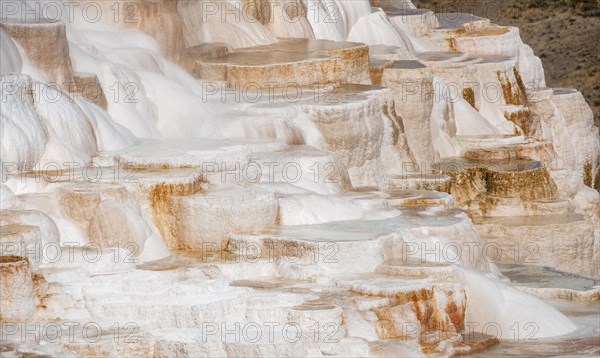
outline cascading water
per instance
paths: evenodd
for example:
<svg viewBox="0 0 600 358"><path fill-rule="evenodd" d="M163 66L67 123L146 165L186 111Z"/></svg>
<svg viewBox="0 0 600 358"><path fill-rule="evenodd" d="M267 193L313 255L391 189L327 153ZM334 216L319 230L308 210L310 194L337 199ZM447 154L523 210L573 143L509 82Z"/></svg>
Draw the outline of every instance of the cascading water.
<svg viewBox="0 0 600 358"><path fill-rule="evenodd" d="M385 45L396 46L411 54L414 50L410 41L404 34L393 26L383 11L372 9L369 1L364 0L358 1L316 1L306 0L305 4L307 8L307 17L313 28L316 38L337 41L353 41L365 43L371 45Z"/></svg>
<svg viewBox="0 0 600 358"><path fill-rule="evenodd" d="M536 329L537 339L571 334L577 327L559 311L505 283L498 267L480 252L468 255L461 250L486 244L467 212L455 208L453 196L429 189L447 190L453 178L427 172L429 163L415 163L416 138L430 141L433 159L460 156L468 149L461 140L512 137L518 126L506 118L508 111L524 108L519 71L543 84L543 74L526 48L518 47L516 59L490 54L444 53L435 36L417 36L386 11L415 8L403 0L401 9L388 2L327 0L281 1L265 15L262 1L208 1L180 0L174 5L158 1L139 13L143 21L135 25L104 20L95 25L79 15L65 25L72 78L96 79L106 99L105 108L75 91L51 87L48 70L26 56L30 49L16 44L0 26L2 103L2 160L18 166L3 168L2 224L28 240L38 239L45 228L66 253L69 242L83 251L90 243L105 253L123 249L139 266L119 258L93 266L90 262L42 262L41 268L55 291L67 286L65 296L53 297L38 313L40 320L62 318L144 320L144 332L153 332L153 350L170 355L176 345L186 354L229 355L373 355L390 342L412 337L407 322L418 328L416 338L384 348L394 353L468 353L498 341L486 338L469 346L461 335L464 322L481 323L474 330L489 334L487 322L499 327L496 338L509 341L515 329ZM209 348L198 337L199 322L235 323L244 316L243 324L297 322L305 329L315 322L340 324L334 344L299 344L289 348L286 341L246 345L217 338ZM78 174L74 179L41 183L32 176L20 176L19 164L90 163L104 171L91 181ZM195 64L220 80L197 79L173 62L178 60L177 50L215 42L224 43L229 54L196 59ZM457 78L484 82L470 65L502 85L499 103L485 102L480 88L459 85L457 94L445 92ZM306 80L297 99L273 86L274 98L265 97L263 78L273 72L289 83ZM494 190L502 206L517 196L501 185L518 174L485 173L489 190ZM350 74L365 73L374 79L375 65L382 66L381 82L389 88L347 83ZM368 47L348 47L318 40L361 42L379 50L367 64ZM522 204L551 211L564 203L544 198ZM290 13L301 20L286 25L281 9L302 4L303 9ZM435 330L456 335L450 340L430 341ZM171 45L156 33L181 34ZM588 210L593 210L594 197L585 190ZM169 8L169 20L161 19L161 5ZM305 42L286 41L277 37L310 38ZM250 3L254 8L256 19L247 18ZM30 220L24 213L39 213L35 222ZM114 180L120 175L133 177L134 181ZM82 353L81 346L59 345ZM242 92L239 87L251 84L253 91ZM14 83L26 86L17 91L8 87ZM45 1L26 3L30 10ZM549 140L567 140L554 133ZM547 180L535 171L535 180ZM498 234L492 226L486 236Z"/></svg>
<svg viewBox="0 0 600 358"><path fill-rule="evenodd" d="M240 3L221 0L217 1L203 1L190 0L188 1L178 1L177 7L179 13L182 17L184 25L184 34L187 46L191 47L206 42L223 42L235 48L240 48L273 43L277 41L274 35L257 21L249 20L249 13L242 7L235 5Z"/></svg>
<svg viewBox="0 0 600 358"><path fill-rule="evenodd" d="M475 271L460 269L460 276L466 288L466 292L471 301L468 301L466 315L468 322L476 322L487 326L486 329L497 330L499 337L506 340L519 340L526 336L537 339L565 335L575 330L576 326L565 316L552 307L538 299L526 295L514 288ZM486 301L485 305L478 303Z"/></svg>
<svg viewBox="0 0 600 358"><path fill-rule="evenodd" d="M362 42L372 45L382 45L395 46L409 53L413 53L414 49L409 39L404 36L403 32L397 30L388 19L386 14L380 10L374 10L371 14L362 16L352 27L347 39L350 41Z"/></svg>

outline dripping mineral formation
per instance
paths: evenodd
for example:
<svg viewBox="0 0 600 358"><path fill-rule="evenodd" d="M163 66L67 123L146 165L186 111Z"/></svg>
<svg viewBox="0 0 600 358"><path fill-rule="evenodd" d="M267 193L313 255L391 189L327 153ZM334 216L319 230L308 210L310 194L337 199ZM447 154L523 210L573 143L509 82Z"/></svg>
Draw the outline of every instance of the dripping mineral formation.
<svg viewBox="0 0 600 358"><path fill-rule="evenodd" d="M415 7L409 0L250 0L34 1L2 0L0 12L1 157L0 318L2 355L191 357L360 356L396 357L476 355L593 355L599 353L600 244L600 136L589 107L577 89L546 88L542 63L520 38L519 30L465 13L436 13Z"/></svg>

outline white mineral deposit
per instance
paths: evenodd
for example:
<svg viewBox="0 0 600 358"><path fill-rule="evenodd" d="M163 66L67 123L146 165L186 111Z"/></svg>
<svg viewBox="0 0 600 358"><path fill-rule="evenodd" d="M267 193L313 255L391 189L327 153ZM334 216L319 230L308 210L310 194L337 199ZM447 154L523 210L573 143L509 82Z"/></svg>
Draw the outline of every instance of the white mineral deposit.
<svg viewBox="0 0 600 358"><path fill-rule="evenodd" d="M542 63L520 36L518 29L466 13L439 13L417 8L408 0L2 0L0 11L1 160L0 213L0 351L2 356L163 357L256 357L587 356L600 355L600 135L584 97L576 89L547 88Z"/></svg>

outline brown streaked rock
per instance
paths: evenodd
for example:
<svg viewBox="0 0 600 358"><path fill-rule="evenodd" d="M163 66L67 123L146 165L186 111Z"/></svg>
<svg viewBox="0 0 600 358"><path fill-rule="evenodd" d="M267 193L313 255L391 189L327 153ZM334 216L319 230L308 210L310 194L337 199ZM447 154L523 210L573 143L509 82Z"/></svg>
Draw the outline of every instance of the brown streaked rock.
<svg viewBox="0 0 600 358"><path fill-rule="evenodd" d="M2 282L0 286L0 322L22 322L31 320L35 313L35 307L32 276L27 259L17 256L0 256L0 278Z"/></svg>
<svg viewBox="0 0 600 358"><path fill-rule="evenodd" d="M24 22L8 21L0 23L0 25L23 49L31 63L39 69L48 79L52 83L65 92L71 92L75 84L71 59L69 53L69 47L66 35L65 23L42 19L37 22Z"/></svg>

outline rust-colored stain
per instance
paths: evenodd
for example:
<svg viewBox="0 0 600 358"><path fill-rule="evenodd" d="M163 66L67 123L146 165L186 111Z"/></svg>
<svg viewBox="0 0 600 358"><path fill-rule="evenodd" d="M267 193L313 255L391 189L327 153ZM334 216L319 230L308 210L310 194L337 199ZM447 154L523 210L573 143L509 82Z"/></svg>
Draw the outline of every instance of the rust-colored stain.
<svg viewBox="0 0 600 358"><path fill-rule="evenodd" d="M515 77L520 93L522 97L521 99L524 105L527 101L526 95L527 93L526 88L518 70L517 67L513 67L513 73Z"/></svg>
<svg viewBox="0 0 600 358"><path fill-rule="evenodd" d="M449 51L453 52L457 52L459 51L457 43L455 38L462 37L473 37L494 36L498 36L506 34L510 29L506 27L486 27L481 29L470 31L464 28L460 28L450 32L449 36L446 40L448 44Z"/></svg>
<svg viewBox="0 0 600 358"><path fill-rule="evenodd" d="M27 258L11 255L0 256L0 295L2 295L3 300L8 307L14 306L15 304L26 304L27 300L31 298L31 292L28 287L28 283L31 279L31 272ZM4 307L0 312L0 322L9 322L19 320L24 317L14 317L10 308Z"/></svg>
<svg viewBox="0 0 600 358"><path fill-rule="evenodd" d="M593 188L600 192L600 165L596 167L596 169L594 177L594 183Z"/></svg>
<svg viewBox="0 0 600 358"><path fill-rule="evenodd" d="M127 160L123 160L121 156L117 155L115 158L116 163L121 164L123 169L131 171L162 171L170 169L181 168L183 169L188 168L192 168L193 166L188 164L180 165L174 165L167 163L149 163L151 164L142 163L128 162Z"/></svg>
<svg viewBox="0 0 600 358"><path fill-rule="evenodd" d="M370 63L369 67L369 71L371 82L374 85L380 86L383 82L382 81L383 75L385 70L393 65L394 62L390 60L391 61L386 61L382 63Z"/></svg>
<svg viewBox="0 0 600 358"><path fill-rule="evenodd" d="M529 144L531 145L521 145L517 146L511 145L507 145L490 148L479 148L466 150L463 156L464 158L476 161L504 161L504 162L521 159L522 160L539 160L548 168L549 163L556 158L556 154L554 148L550 142L546 141L537 141Z"/></svg>
<svg viewBox="0 0 600 358"><path fill-rule="evenodd" d="M486 171L482 168L467 168L460 171L444 171L444 173L450 177L450 181L445 191L454 197L455 204L457 207L466 208L470 202L474 200L480 194L485 191L485 179Z"/></svg>
<svg viewBox="0 0 600 358"><path fill-rule="evenodd" d="M382 106L382 111L385 116L390 119L390 123L392 130L392 143L395 147L398 145L401 132L404 133L403 123L399 121L397 116L395 112L395 108L391 108L391 112L392 110L394 115L392 118L391 114L390 109L386 101ZM395 118L397 120L392 120ZM394 106L394 103L391 104Z"/></svg>
<svg viewBox="0 0 600 358"><path fill-rule="evenodd" d="M318 51L314 53L325 55L332 55L341 58L342 64L342 83L347 83L360 82L361 78L370 73L369 47L365 45L365 46ZM383 68L381 71L381 75L383 75Z"/></svg>
<svg viewBox="0 0 600 358"><path fill-rule="evenodd" d="M506 104L519 105L526 105L526 92L525 87L522 81L519 73L517 69L513 67L513 74L515 78L515 83L513 84L510 79L507 73L502 71L497 70L497 77L499 81L502 88L504 98Z"/></svg>
<svg viewBox="0 0 600 358"><path fill-rule="evenodd" d="M458 306L454 300L450 300L447 304L445 308L445 313L450 319L453 325L457 331L461 331L464 327L464 316L466 308L465 304Z"/></svg>
<svg viewBox="0 0 600 358"><path fill-rule="evenodd" d="M592 172L592 166L591 162L587 161L584 163L583 170L583 178L584 184L590 187L592 187L593 183Z"/></svg>
<svg viewBox="0 0 600 358"><path fill-rule="evenodd" d="M463 36L467 34L467 29L463 27L456 29L451 32L455 37Z"/></svg>
<svg viewBox="0 0 600 358"><path fill-rule="evenodd" d="M23 257L11 255L6 255L8 256L0 256L0 264L15 263L19 262L20 261L27 261L27 259ZM6 268L4 266L0 266L0 271ZM6 266L9 267L13 267L11 266Z"/></svg>
<svg viewBox="0 0 600 358"><path fill-rule="evenodd" d="M518 198L524 202L530 202L536 200L554 198L557 192L557 187L545 167L541 167L527 170L505 171L478 166L463 168L451 168L442 171L451 178L448 192L453 196L457 207L468 209L470 205L476 204L483 213L487 212L487 206L494 206L493 197L509 197ZM484 194L493 194L491 196Z"/></svg>
<svg viewBox="0 0 600 358"><path fill-rule="evenodd" d="M194 181L189 183L180 183L176 184L164 183L157 184L153 186L149 193L149 198L153 220L165 241L170 249L182 249L179 241L178 224L178 218L182 216L178 211L177 205L173 205L172 198L176 196L183 196L195 194L201 190L202 178L198 178Z"/></svg>
<svg viewBox="0 0 600 358"><path fill-rule="evenodd" d="M32 277L34 292L38 299L37 303L36 308L41 309L46 309L47 307L46 302L51 295L48 292L48 284L44 276L40 274L33 273L31 277Z"/></svg>
<svg viewBox="0 0 600 358"><path fill-rule="evenodd" d="M383 101L381 109L385 119L387 119L392 131L392 144L401 158L412 161L416 167L416 161L407 141L405 129L402 117L396 113L395 102L393 99L388 101Z"/></svg>
<svg viewBox="0 0 600 358"><path fill-rule="evenodd" d="M450 52L457 52L459 51L456 42L455 38L448 38L447 40L448 44L448 48Z"/></svg>
<svg viewBox="0 0 600 358"><path fill-rule="evenodd" d="M390 302L389 306L376 308L372 309L378 319L376 326L376 331L380 339L400 338L404 338L405 332L399 332L396 327L398 322L394 316L396 307L408 305L411 308L421 326L421 332L441 331L458 332L462 330L464 326L464 320L466 307L464 303L460 304L455 303L455 292L446 292L448 302L445 307L438 307L435 296L434 288L423 288L407 292L399 293L390 297Z"/></svg>
<svg viewBox="0 0 600 358"><path fill-rule="evenodd" d="M370 74L371 83L374 85L381 85L382 83L382 79L383 73L385 69L383 66L374 66L376 67L371 67L370 69L369 76Z"/></svg>
<svg viewBox="0 0 600 358"><path fill-rule="evenodd" d="M477 109L475 103L475 94L473 89L469 87L464 87L462 93L463 91L463 99L465 99L473 108Z"/></svg>
<svg viewBox="0 0 600 358"><path fill-rule="evenodd" d="M531 136L532 134L532 126L530 122L530 113L529 109L522 109L517 111L511 112L504 112L504 117L508 120L512 122L516 125L522 130L524 135ZM522 134L520 133L514 133L517 134Z"/></svg>
<svg viewBox="0 0 600 358"><path fill-rule="evenodd" d="M509 32L509 28L505 27L486 27L481 29L469 32L466 33L465 36L477 37L486 36L500 36L505 34Z"/></svg>
<svg viewBox="0 0 600 358"><path fill-rule="evenodd" d="M544 167L515 172L489 171L487 174L487 189L489 193L500 196L509 197L518 197L523 201L530 201L542 199L552 198L556 195L557 187Z"/></svg>

